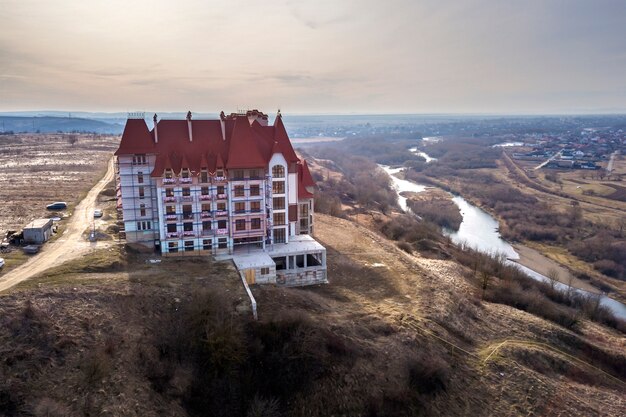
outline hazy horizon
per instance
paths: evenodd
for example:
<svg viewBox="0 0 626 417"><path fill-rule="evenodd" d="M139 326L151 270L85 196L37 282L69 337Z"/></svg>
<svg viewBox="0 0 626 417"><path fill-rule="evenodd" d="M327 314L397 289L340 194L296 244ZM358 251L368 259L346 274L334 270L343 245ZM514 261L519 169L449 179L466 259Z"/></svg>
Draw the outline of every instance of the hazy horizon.
<svg viewBox="0 0 626 417"><path fill-rule="evenodd" d="M253 107L273 115L279 107L286 115L547 115L626 114L626 8L620 0L554 0L522 2L510 0L475 0L467 2L398 0L387 4L371 0L301 2L285 0L251 6L247 3L183 0L175 6L163 1L62 2L0 0L6 19L0 32L0 111L45 111L50 108L70 112L131 112L146 109L168 112L226 113Z"/></svg>

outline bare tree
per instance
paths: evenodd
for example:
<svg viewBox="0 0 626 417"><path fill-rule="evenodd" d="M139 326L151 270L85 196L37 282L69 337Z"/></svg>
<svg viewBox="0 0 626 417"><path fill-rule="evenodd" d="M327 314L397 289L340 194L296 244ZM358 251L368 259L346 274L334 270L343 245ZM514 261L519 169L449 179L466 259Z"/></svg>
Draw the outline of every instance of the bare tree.
<svg viewBox="0 0 626 417"><path fill-rule="evenodd" d="M69 144L73 146L78 140L78 136L74 134L70 134L72 135L68 135L67 139Z"/></svg>
<svg viewBox="0 0 626 417"><path fill-rule="evenodd" d="M550 286L553 290L556 286L556 284L559 280L559 274L558 270L554 268L550 268L547 272L546 277L548 278Z"/></svg>
<svg viewBox="0 0 626 417"><path fill-rule="evenodd" d="M488 288L490 281L490 275L486 270L482 270L481 273L481 282L482 294L482 298L484 301L486 291Z"/></svg>

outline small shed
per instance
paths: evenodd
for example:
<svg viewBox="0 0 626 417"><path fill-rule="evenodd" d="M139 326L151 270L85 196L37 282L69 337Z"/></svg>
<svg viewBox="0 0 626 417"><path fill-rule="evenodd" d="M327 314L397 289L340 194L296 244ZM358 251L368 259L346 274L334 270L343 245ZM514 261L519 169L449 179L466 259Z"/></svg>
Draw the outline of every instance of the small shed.
<svg viewBox="0 0 626 417"><path fill-rule="evenodd" d="M25 242L30 243L41 244L49 240L52 235L52 231L53 219L37 219L28 224L23 230L23 237Z"/></svg>

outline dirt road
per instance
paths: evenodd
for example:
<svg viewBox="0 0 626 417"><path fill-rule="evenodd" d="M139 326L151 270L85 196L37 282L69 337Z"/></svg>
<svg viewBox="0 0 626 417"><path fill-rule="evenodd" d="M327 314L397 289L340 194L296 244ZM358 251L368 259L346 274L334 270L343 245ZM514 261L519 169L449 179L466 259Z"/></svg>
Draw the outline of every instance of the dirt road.
<svg viewBox="0 0 626 417"><path fill-rule="evenodd" d="M0 276L0 293L50 268L79 257L93 249L106 246L108 242L91 242L85 239L83 233L92 226L94 220L93 214L96 203L97 196L114 177L114 161L112 157L105 175L89 192L85 198L76 206L64 232L58 239L43 246L41 253L31 258L27 262L13 270Z"/></svg>

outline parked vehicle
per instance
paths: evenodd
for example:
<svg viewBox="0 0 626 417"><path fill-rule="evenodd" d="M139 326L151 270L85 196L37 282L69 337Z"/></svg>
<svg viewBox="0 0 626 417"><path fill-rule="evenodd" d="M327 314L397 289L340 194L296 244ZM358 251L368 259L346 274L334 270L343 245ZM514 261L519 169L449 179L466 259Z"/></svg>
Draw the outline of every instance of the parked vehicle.
<svg viewBox="0 0 626 417"><path fill-rule="evenodd" d="M94 212L94 218L99 218L103 216L103 211L100 209L95 209Z"/></svg>
<svg viewBox="0 0 626 417"><path fill-rule="evenodd" d="M29 254L35 254L39 252L40 248L39 246L35 245L28 245L24 247L23 248L24 253Z"/></svg>
<svg viewBox="0 0 626 417"><path fill-rule="evenodd" d="M53 203L46 206L48 207L45 207L49 210L62 210L67 208L67 203L65 202L55 202Z"/></svg>

